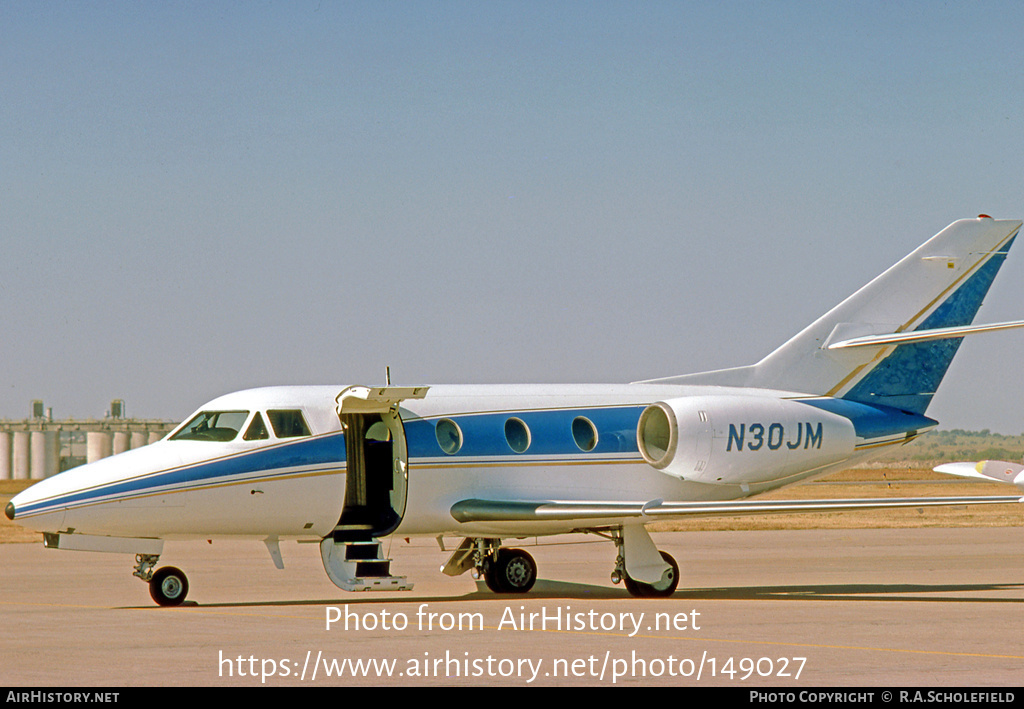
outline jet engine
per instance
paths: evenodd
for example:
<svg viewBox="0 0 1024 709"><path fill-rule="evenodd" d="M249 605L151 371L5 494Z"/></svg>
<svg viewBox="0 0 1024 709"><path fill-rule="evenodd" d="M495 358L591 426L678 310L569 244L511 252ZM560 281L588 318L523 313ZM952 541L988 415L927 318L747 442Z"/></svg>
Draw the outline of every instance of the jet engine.
<svg viewBox="0 0 1024 709"><path fill-rule="evenodd" d="M638 448L647 463L664 473L684 480L718 484L763 483L822 468L848 459L854 452L856 438L853 424L849 419L796 400L770 398L762 396L701 396L666 400L648 406L641 414L637 429Z"/></svg>

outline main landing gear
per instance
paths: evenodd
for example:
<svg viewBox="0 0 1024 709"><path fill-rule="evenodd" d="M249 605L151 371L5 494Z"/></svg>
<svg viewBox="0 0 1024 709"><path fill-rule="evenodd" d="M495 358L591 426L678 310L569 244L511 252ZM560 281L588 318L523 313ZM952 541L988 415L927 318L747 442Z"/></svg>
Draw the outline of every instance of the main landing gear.
<svg viewBox="0 0 1024 709"><path fill-rule="evenodd" d="M650 584L634 580L627 574L617 570L613 571L612 578L613 583L623 582L627 591L634 597L667 597L673 595L678 585L679 572L677 563L671 555L663 551L659 553L664 561L670 568L664 571L661 580Z"/></svg>
<svg viewBox="0 0 1024 709"><path fill-rule="evenodd" d="M610 578L614 584L623 583L629 594L635 597L669 597L676 591L679 580L679 567L674 558L666 552L657 550L645 529L638 525L609 530L589 530L614 542L617 550L615 566ZM537 566L532 556L522 549L501 548L501 540L496 538L466 538L441 570L444 574L456 576L471 569L474 579L483 579L490 590L496 593L526 593L533 587L537 576Z"/></svg>
<svg viewBox="0 0 1024 709"><path fill-rule="evenodd" d="M179 569L175 567L162 567L154 572L153 568L159 559L159 555L143 554L136 554L136 566L133 575L148 583L151 597L158 605L171 607L180 605L186 598L189 587L186 575Z"/></svg>

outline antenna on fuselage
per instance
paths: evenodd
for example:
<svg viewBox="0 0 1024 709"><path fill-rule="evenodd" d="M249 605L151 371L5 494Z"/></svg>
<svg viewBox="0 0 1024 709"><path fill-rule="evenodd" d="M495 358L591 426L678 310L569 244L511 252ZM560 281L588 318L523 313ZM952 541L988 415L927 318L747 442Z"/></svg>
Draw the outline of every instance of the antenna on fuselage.
<svg viewBox="0 0 1024 709"><path fill-rule="evenodd" d="M391 386L390 367L386 366L386 386Z"/></svg>

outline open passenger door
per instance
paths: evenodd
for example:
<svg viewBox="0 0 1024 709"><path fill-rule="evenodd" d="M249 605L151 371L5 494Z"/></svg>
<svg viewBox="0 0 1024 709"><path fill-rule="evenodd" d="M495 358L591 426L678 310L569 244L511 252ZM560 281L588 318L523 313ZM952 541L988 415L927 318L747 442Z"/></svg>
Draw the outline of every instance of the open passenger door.
<svg viewBox="0 0 1024 709"><path fill-rule="evenodd" d="M399 411L399 403L407 399L423 399L429 387L381 387L349 386L336 397L337 411L344 432L347 466L345 499L342 513L333 535L335 541L365 540L389 534L400 524L406 505L408 456L404 428Z"/></svg>

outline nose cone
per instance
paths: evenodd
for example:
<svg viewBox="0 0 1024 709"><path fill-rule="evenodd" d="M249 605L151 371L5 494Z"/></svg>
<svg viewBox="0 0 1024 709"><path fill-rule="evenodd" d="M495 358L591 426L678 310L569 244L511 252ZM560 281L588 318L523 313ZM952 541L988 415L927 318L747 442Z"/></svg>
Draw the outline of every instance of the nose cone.
<svg viewBox="0 0 1024 709"><path fill-rule="evenodd" d="M59 529L65 514L64 506L51 504L47 499L47 490L54 487L54 481L62 476L58 475L38 482L13 497L5 507L4 513L7 518L28 529L41 532L54 532Z"/></svg>
<svg viewBox="0 0 1024 709"><path fill-rule="evenodd" d="M121 527L111 526L112 521L146 522L146 513L125 514L123 507L145 507L148 503L142 479L156 472L174 468L181 460L173 448L169 450L160 443L150 445L96 461L39 481L13 497L5 510L6 515L20 525L37 532L54 533L71 526L80 534L116 535L126 532ZM125 498L134 495L143 498L140 503L125 502Z"/></svg>

